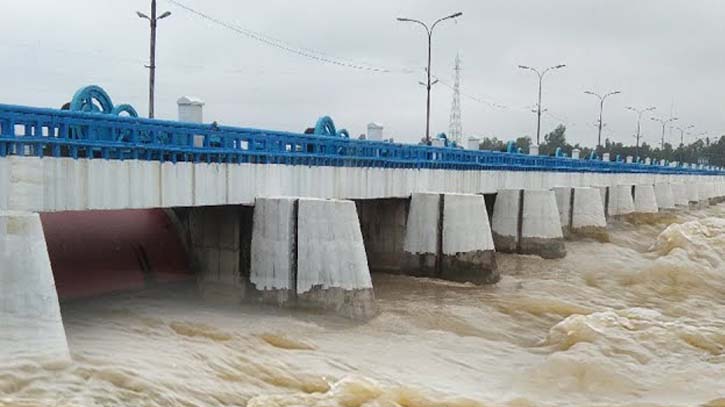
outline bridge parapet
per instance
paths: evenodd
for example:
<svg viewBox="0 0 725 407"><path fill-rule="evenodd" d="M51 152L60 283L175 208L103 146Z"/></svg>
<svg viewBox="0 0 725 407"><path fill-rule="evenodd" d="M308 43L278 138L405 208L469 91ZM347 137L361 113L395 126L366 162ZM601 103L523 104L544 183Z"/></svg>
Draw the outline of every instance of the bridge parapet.
<svg viewBox="0 0 725 407"><path fill-rule="evenodd" d="M126 160L130 159L169 162L243 163L386 168L569 172L675 174L705 175L725 173L714 170L552 157L405 144L351 139L331 132L335 127L327 117L318 126L331 130L320 134L307 134L248 128L148 119L133 117L135 110L128 105L112 106L109 99L96 108L91 97L106 94L98 87L89 87L96 92L84 92L86 104L74 111L0 104L0 157L11 155ZM204 140L195 146L194 137ZM120 116L124 111L130 116Z"/></svg>

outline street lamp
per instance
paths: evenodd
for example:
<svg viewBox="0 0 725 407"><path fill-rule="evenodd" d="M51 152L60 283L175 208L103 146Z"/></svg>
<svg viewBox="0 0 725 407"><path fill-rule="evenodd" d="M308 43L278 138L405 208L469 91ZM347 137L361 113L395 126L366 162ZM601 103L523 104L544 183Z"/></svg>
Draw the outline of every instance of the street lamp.
<svg viewBox="0 0 725 407"><path fill-rule="evenodd" d="M690 125L684 128L678 127L675 128L680 131L681 139L680 147L684 147L684 135L686 131L694 128L696 126L692 125Z"/></svg>
<svg viewBox="0 0 725 407"><path fill-rule="evenodd" d="M152 0L151 5L151 17L139 11L136 12L139 18L145 19L150 22L150 64L145 67L149 69L149 118L154 118L154 99L155 77L155 71L156 67L155 63L156 45L156 36L157 22L160 20L170 16L172 12L166 11L157 17L156 8L156 0Z"/></svg>
<svg viewBox="0 0 725 407"><path fill-rule="evenodd" d="M550 67L540 72L540 71L534 68L527 66L523 65L519 65L518 68L526 70L530 70L537 74L539 79L538 88L537 120L537 129L536 144L540 146L540 131L541 125L542 103L542 86L543 78L548 71L559 69L566 67L566 65L564 64L554 66Z"/></svg>
<svg viewBox="0 0 725 407"><path fill-rule="evenodd" d="M636 113L638 118L637 121L636 146L636 158L639 159L639 149L641 134L641 122L643 114L647 112L656 110L656 107L649 107L644 109L640 109L633 107L629 106L625 108Z"/></svg>
<svg viewBox="0 0 725 407"><path fill-rule="evenodd" d="M433 31L437 24L445 20L454 19L463 15L462 11L457 13L444 17L438 19L429 26L421 21L414 19L399 17L396 21L405 22L410 22L422 25L426 31L428 39L428 45L427 76L426 91L427 89L426 116L426 137L425 135L426 144L430 145L431 142L430 137L430 109L431 89L432 85L438 82L437 79L434 83L431 82L432 38Z"/></svg>
<svg viewBox="0 0 725 407"><path fill-rule="evenodd" d="M652 117L651 120L658 122L662 125L661 147L661 150L664 151L665 137L665 131L667 124L679 120L678 118L674 117L672 117L668 119L662 119L654 117Z"/></svg>
<svg viewBox="0 0 725 407"><path fill-rule="evenodd" d="M622 93L619 91L615 91L602 95L596 93L591 91L586 91L583 93L595 96L600 99L600 110L598 128L598 140L597 147L601 146L601 137L603 121L602 120L603 112L603 108L605 100L610 96Z"/></svg>

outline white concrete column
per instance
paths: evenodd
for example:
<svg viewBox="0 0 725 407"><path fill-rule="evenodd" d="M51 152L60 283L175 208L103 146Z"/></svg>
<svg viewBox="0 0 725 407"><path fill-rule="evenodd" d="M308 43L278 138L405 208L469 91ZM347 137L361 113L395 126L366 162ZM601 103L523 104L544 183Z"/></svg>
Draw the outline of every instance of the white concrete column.
<svg viewBox="0 0 725 407"><path fill-rule="evenodd" d="M34 213L5 211L0 211L0 360L5 361L30 358L39 359L69 360L70 358L61 316L59 303L43 230L39 215Z"/></svg>
<svg viewBox="0 0 725 407"><path fill-rule="evenodd" d="M441 278L452 281L469 282L480 284L490 284L498 282L500 278L497 269L494 244L484 199L483 195L461 194L444 194L443 199Z"/></svg>
<svg viewBox="0 0 725 407"><path fill-rule="evenodd" d="M610 153L603 153L602 156L602 161L609 162L610 160Z"/></svg>
<svg viewBox="0 0 725 407"><path fill-rule="evenodd" d="M630 164L633 163L633 156L627 156L626 159L626 163Z"/></svg>
<svg viewBox="0 0 725 407"><path fill-rule="evenodd" d="M602 197L598 188L578 187L574 188L568 187L558 187L553 189L556 196L557 205L560 216L563 234L565 238L575 237L587 237L594 238L601 241L608 241L609 237L608 235L606 219Z"/></svg>
<svg viewBox="0 0 725 407"><path fill-rule="evenodd" d="M524 190L520 247L521 253L538 255L548 259L565 257L566 253L554 191L544 190Z"/></svg>
<svg viewBox="0 0 725 407"><path fill-rule="evenodd" d="M250 280L265 302L331 312L352 319L367 319L375 315L374 293L355 205L353 201L330 200L307 198L259 198L255 204L253 225Z"/></svg>
<svg viewBox="0 0 725 407"><path fill-rule="evenodd" d="M535 144L531 144L529 148L529 155L535 156L539 155L539 146Z"/></svg>
<svg viewBox="0 0 725 407"><path fill-rule="evenodd" d="M522 195L522 190L518 189L500 189L497 194L492 219L492 233L497 251L508 253L516 253L518 250L518 242L520 233L519 224L521 215L520 211Z"/></svg>
<svg viewBox="0 0 725 407"><path fill-rule="evenodd" d="M686 186L687 197L690 207L698 207L700 204L700 198L699 187L696 182L692 182L685 184Z"/></svg>
<svg viewBox="0 0 725 407"><path fill-rule="evenodd" d="M319 309L334 312L352 319L369 319L376 314L373 287L356 209L354 202L346 200L330 200L299 198L298 205L297 267L297 307Z"/></svg>
<svg viewBox="0 0 725 407"><path fill-rule="evenodd" d="M406 230L404 242L404 254L401 263L401 268L405 274L430 277L436 277L438 273L437 266L437 257L439 249L439 241L441 233L440 194L436 193L413 193L411 197L410 205L406 225Z"/></svg>
<svg viewBox="0 0 725 407"><path fill-rule="evenodd" d="M494 240L498 251L538 255L544 258L560 258L566 255L560 218L554 191L544 190L499 190L494 207L494 211L492 224Z"/></svg>
<svg viewBox="0 0 725 407"><path fill-rule="evenodd" d="M658 213L658 209L655 191L653 185L649 184L642 184L634 186L634 195L635 213Z"/></svg>
<svg viewBox="0 0 725 407"><path fill-rule="evenodd" d="M635 208L632 190L632 185L617 185L614 187L610 187L609 194L608 212L610 216L617 216L626 215L634 212Z"/></svg>
<svg viewBox="0 0 725 407"><path fill-rule="evenodd" d="M493 284L501 278L497 271L494 245L483 195L465 194L443 194L421 193L412 195L406 230L403 257L401 261L403 272L408 275L423 276L477 284Z"/></svg>
<svg viewBox="0 0 725 407"><path fill-rule="evenodd" d="M662 210L669 210L675 208L675 200L673 188L672 189L673 184L667 183L656 183L654 187L656 199L657 207Z"/></svg>
<svg viewBox="0 0 725 407"><path fill-rule="evenodd" d="M689 201L687 193L687 188L685 184L679 183L672 183L671 186L674 202L675 206L683 206L687 207L689 205Z"/></svg>
<svg viewBox="0 0 725 407"><path fill-rule="evenodd" d="M573 149L571 158L574 159L580 159L580 155L581 151L580 149Z"/></svg>

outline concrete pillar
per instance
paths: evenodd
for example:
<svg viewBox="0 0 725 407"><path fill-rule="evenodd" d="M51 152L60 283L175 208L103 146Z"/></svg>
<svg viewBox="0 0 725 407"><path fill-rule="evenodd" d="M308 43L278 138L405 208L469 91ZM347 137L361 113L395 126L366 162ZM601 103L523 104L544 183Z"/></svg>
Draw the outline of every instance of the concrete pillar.
<svg viewBox="0 0 725 407"><path fill-rule="evenodd" d="M250 282L258 292L262 301L279 305L327 311L352 319L367 319L375 315L374 294L355 205L352 201L328 200L301 198L257 198L255 205L251 249Z"/></svg>
<svg viewBox="0 0 725 407"><path fill-rule="evenodd" d="M696 208L700 206L700 200L699 187L697 183L692 182L686 184L686 190L688 202L690 207Z"/></svg>
<svg viewBox="0 0 725 407"><path fill-rule="evenodd" d="M670 210L675 209L675 203L674 192L671 183L656 183L654 186L655 193L657 206L660 210Z"/></svg>
<svg viewBox="0 0 725 407"><path fill-rule="evenodd" d="M699 206L704 208L709 206L710 189L708 183L702 183L702 182L697 184L698 190L698 198Z"/></svg>
<svg viewBox="0 0 725 407"><path fill-rule="evenodd" d="M634 197L635 213L658 213L658 208L654 186L650 184L642 184L634 186Z"/></svg>
<svg viewBox="0 0 725 407"><path fill-rule="evenodd" d="M635 206L632 191L632 185L617 185L610 188L609 191L608 214L611 216L620 216L629 214L635 212Z"/></svg>
<svg viewBox="0 0 725 407"><path fill-rule="evenodd" d="M297 270L297 307L327 310L354 319L367 319L375 315L374 293L355 205L353 201L341 200L300 199L298 203Z"/></svg>
<svg viewBox="0 0 725 407"><path fill-rule="evenodd" d="M689 205L689 201L687 192L687 188L686 184L678 183L672 183L671 186L675 206L682 206L686 207Z"/></svg>
<svg viewBox="0 0 725 407"><path fill-rule="evenodd" d="M539 146L535 144L531 144L529 148L529 155L535 156L539 155Z"/></svg>
<svg viewBox="0 0 725 407"><path fill-rule="evenodd" d="M440 212L441 199L440 194L434 193L412 193L406 225L406 231L404 243L404 253L400 263L403 273L416 276L435 278L438 274L438 254L441 249L439 240L442 232Z"/></svg>
<svg viewBox="0 0 725 407"><path fill-rule="evenodd" d="M573 149L571 158L574 159L580 159L581 150L579 149Z"/></svg>
<svg viewBox="0 0 725 407"><path fill-rule="evenodd" d="M459 194L439 194L423 193L412 195L406 231L402 269L406 274L439 278L452 281L469 282L476 284L494 284L501 278L497 270L493 240L484 199L482 195Z"/></svg>
<svg viewBox="0 0 725 407"><path fill-rule="evenodd" d="M645 162L644 160L645 165L651 165L652 163L652 161L650 157L645 158Z"/></svg>
<svg viewBox="0 0 725 407"><path fill-rule="evenodd" d="M610 160L610 153L603 153L602 156L602 161L609 162Z"/></svg>
<svg viewBox="0 0 725 407"><path fill-rule="evenodd" d="M602 241L607 241L609 240L603 202L599 189L595 188L575 187L577 188L566 187L561 188L554 188L564 237L567 238L578 237L593 238Z"/></svg>
<svg viewBox="0 0 725 407"><path fill-rule="evenodd" d="M627 156L626 159L626 163L630 164L633 163L633 156Z"/></svg>
<svg viewBox="0 0 725 407"><path fill-rule="evenodd" d="M544 258L559 258L564 257L566 253L560 219L554 191L540 190L499 190L494 207L494 211L492 224L494 240L497 250L507 252L538 255Z"/></svg>
<svg viewBox="0 0 725 407"><path fill-rule="evenodd" d="M0 360L5 361L28 358L37 359L70 360L59 303L43 230L39 215L35 213L4 211L0 211Z"/></svg>
<svg viewBox="0 0 725 407"><path fill-rule="evenodd" d="M600 197L603 207L603 211L606 219L610 216L609 209L610 194L611 188L608 186L594 186L593 188L597 189L600 193Z"/></svg>
<svg viewBox="0 0 725 407"><path fill-rule="evenodd" d="M519 250L519 245L521 213L521 202L523 198L523 191L518 189L500 189L497 193L492 219L492 233L496 250L500 252L509 253L517 253Z"/></svg>

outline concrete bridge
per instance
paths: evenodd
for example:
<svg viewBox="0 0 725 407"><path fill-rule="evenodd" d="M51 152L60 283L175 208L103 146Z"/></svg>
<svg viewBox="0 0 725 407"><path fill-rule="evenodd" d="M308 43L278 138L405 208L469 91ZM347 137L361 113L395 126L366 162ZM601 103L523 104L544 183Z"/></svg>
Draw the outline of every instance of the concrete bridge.
<svg viewBox="0 0 725 407"><path fill-rule="evenodd" d="M607 240L607 219L635 214L650 214L718 202L725 194L725 173L715 169L651 165L400 144L350 139L345 131L338 131L328 117L319 120L310 135L189 122L142 119L129 105L115 106L103 89L93 86L79 90L66 110L0 105L0 318L10 326L36 322L42 331L63 334L51 263L38 213L163 208L188 252L202 292L216 297L330 311L350 318L365 319L376 314L370 270L383 271L481 284L498 282L495 251L554 258L566 256L566 239L582 237ZM35 338L13 335L11 328L0 335L0 342L31 341ZM191 115L201 121L200 110Z"/></svg>

